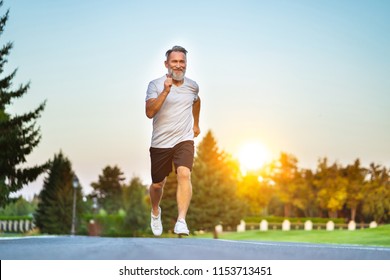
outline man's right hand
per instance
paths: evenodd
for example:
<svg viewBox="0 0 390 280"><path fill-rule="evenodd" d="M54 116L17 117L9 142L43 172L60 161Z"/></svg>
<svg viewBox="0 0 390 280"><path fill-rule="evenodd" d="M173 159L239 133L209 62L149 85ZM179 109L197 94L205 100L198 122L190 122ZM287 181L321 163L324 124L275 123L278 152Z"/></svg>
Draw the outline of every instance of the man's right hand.
<svg viewBox="0 0 390 280"><path fill-rule="evenodd" d="M163 91L168 94L169 93L172 86L173 82L171 74L167 74L166 76L167 78L164 83L164 89Z"/></svg>

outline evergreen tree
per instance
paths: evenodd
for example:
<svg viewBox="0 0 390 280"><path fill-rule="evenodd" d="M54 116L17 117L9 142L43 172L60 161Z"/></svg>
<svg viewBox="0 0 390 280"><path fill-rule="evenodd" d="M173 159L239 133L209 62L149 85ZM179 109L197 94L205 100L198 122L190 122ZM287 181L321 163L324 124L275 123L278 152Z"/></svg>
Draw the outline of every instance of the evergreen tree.
<svg viewBox="0 0 390 280"><path fill-rule="evenodd" d="M10 202L9 195L21 189L27 184L34 181L48 166L48 164L38 165L31 167L19 166L26 163L26 156L30 154L40 141L41 138L39 130L36 126L35 121L44 109L45 103L43 103L31 112L16 116L12 116L6 112L6 107L10 105L15 98L19 98L26 94L30 84L20 85L18 89L12 89L12 80L16 74L16 69L12 73L4 77L0 78L0 208ZM0 76L4 71L4 66L7 61L7 57L12 47L12 43L6 43L0 50ZM9 9L0 20L0 35L2 34L9 15ZM0 1L0 7L2 7L4 1Z"/></svg>
<svg viewBox="0 0 390 280"><path fill-rule="evenodd" d="M115 213L122 208L122 189L124 186L123 182L125 179L122 172L119 167L116 166L112 167L108 166L103 169L102 175L99 175L99 181L91 184L92 188L94 189L93 194L97 196L98 198L99 205L110 214Z"/></svg>
<svg viewBox="0 0 390 280"><path fill-rule="evenodd" d="M123 196L124 208L126 212L125 221L125 228L128 229L133 236L138 236L142 232L143 232L149 227L150 215L149 209L146 202L147 192L146 186L142 184L140 178L134 177L130 182L129 186L126 186L123 190Z"/></svg>
<svg viewBox="0 0 390 280"><path fill-rule="evenodd" d="M197 148L197 153L194 164L193 173L192 172L193 194L192 201L189 209L187 221L191 229L204 229L213 231L216 225L221 223L225 226L236 226L240 221L243 216L244 207L242 201L239 200L237 194L237 178L239 173L239 169L237 165L228 154L219 151L216 141L211 131L208 131Z"/></svg>
<svg viewBox="0 0 390 280"><path fill-rule="evenodd" d="M73 173L70 162L61 152L57 155L55 155L48 172L48 176L44 181L44 185L42 190L39 195L39 199L38 208L35 214L36 225L37 225L41 232L52 234L69 234L72 224L73 204L74 191L76 191L76 217L80 218L83 212L82 203L82 197L81 186L75 189L73 186L74 171Z"/></svg>
<svg viewBox="0 0 390 280"><path fill-rule="evenodd" d="M178 214L177 201L176 195L177 191L177 176L175 172L176 171L172 171L167 178L163 191L163 196L161 201L160 206L162 210L162 222L164 230L168 231L173 231L174 226L176 222Z"/></svg>

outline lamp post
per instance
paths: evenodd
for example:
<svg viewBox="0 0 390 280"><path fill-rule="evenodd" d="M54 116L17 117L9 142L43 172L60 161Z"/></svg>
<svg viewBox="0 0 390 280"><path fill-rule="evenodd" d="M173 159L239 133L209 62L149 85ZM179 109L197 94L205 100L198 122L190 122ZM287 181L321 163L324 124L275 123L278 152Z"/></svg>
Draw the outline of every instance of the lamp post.
<svg viewBox="0 0 390 280"><path fill-rule="evenodd" d="M76 196L77 192L76 190L79 186L79 181L76 175L74 175L72 183L73 187L73 204L72 219L71 234L72 236L75 235L75 231L76 215Z"/></svg>

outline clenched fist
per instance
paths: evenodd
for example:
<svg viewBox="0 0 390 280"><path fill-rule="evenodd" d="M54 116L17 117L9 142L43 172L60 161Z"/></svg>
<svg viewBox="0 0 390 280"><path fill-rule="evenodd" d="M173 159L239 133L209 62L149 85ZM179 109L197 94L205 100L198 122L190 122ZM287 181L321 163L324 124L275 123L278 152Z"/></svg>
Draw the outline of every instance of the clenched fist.
<svg viewBox="0 0 390 280"><path fill-rule="evenodd" d="M167 78L164 83L164 92L168 93L167 94L169 93L172 86L173 82L171 74L167 74L167 76L166 74Z"/></svg>

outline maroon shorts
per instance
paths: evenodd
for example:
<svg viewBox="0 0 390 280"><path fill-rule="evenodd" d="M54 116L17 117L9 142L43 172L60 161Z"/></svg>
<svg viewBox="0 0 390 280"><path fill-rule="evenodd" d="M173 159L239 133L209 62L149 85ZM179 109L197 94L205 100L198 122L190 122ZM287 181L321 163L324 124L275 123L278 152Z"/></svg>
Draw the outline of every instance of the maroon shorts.
<svg viewBox="0 0 390 280"><path fill-rule="evenodd" d="M194 157L194 142L190 140L188 141L184 141L179 143L172 148L156 148L152 147L150 148L151 166L151 174L153 183L157 183L161 182L169 175L172 170L172 166L174 163L176 174L178 166L184 166L192 170L193 163Z"/></svg>

